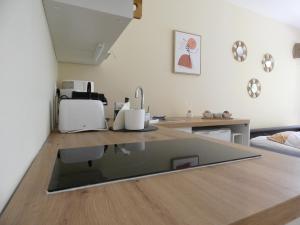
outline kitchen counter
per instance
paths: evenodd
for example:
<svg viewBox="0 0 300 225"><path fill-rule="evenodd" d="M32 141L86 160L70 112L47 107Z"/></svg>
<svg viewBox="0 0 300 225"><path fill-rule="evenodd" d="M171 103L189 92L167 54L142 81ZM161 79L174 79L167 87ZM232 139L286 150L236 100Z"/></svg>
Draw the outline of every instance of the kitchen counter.
<svg viewBox="0 0 300 225"><path fill-rule="evenodd" d="M192 133L198 129L198 131L202 129L207 130L222 129L226 128L231 130L232 135L239 136L240 138L238 142L234 138L235 143L239 143L248 146L250 145L250 119L241 119L237 118L229 119L204 119L201 117L190 117L192 118L184 117L167 117L166 120L161 121L156 125L187 132L188 133Z"/></svg>
<svg viewBox="0 0 300 225"><path fill-rule="evenodd" d="M216 126L237 125L249 125L250 121L249 119L203 119L200 117L193 117L189 118L185 117L167 117L165 121L160 121L158 125L170 128L174 128L193 127L205 127Z"/></svg>
<svg viewBox="0 0 300 225"><path fill-rule="evenodd" d="M283 224L299 216L300 199L298 196L300 192L300 159L238 145L234 145L225 142L222 144L231 146L237 149L258 152L264 156L260 158L231 163L145 178L134 181L127 181L69 192L47 195L46 191L52 171L58 148L92 146L105 144L124 143L181 138L204 138L167 128L160 127L158 131L146 133L94 132L71 134L52 133L35 159L0 218L0 225L120 225L139 225L144 224L163 225L225 225L234 223L235 225L258 224ZM221 143L212 139L205 138L206 141Z"/></svg>

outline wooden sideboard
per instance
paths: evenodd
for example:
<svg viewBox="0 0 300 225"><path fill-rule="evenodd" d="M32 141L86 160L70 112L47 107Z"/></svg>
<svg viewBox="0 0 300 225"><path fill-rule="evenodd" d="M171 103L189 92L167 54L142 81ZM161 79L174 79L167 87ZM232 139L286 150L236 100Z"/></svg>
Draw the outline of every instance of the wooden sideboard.
<svg viewBox="0 0 300 225"><path fill-rule="evenodd" d="M165 120L158 123L158 125L163 127L172 128L189 133L195 133L202 130L212 130L216 129L227 128L231 130L232 134L241 135L243 138L241 144L249 146L250 138L250 119L203 119L200 117L194 117L190 118L184 117L169 117Z"/></svg>

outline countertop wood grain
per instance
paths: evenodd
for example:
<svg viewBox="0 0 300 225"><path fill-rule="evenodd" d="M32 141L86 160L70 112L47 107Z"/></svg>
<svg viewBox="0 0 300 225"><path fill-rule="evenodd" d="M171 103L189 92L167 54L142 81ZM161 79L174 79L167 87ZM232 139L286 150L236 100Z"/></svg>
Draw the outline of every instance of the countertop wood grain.
<svg viewBox="0 0 300 225"><path fill-rule="evenodd" d="M238 224L246 224L252 216L260 220L254 220L254 224L262 224L260 213L266 212L268 217L270 212L265 210L274 208L278 212L278 205L300 195L300 159L238 145L233 145L229 143L222 143L243 150L254 151L263 154L262 158L255 159L208 167L145 178L135 181L128 181L96 187L51 195L47 195L46 191L58 148L62 148L99 145L103 144L124 143L181 138L192 138L196 136L161 127L158 131L146 133L95 132L72 134L64 134L52 133L23 179L4 212L0 218L0 225L139 225L225 225L233 223ZM283 224L286 220L279 220L286 217L285 213L278 219L276 224ZM288 217L295 217L298 211L285 210L290 213ZM299 201L293 201L291 207L299 207ZM206 138L202 141L221 142Z"/></svg>
<svg viewBox="0 0 300 225"><path fill-rule="evenodd" d="M216 126L237 125L241 125L246 124L244 125L249 125L250 121L249 119L203 119L200 117L194 117L190 118L184 117L169 117L164 121L160 121L158 125L170 128L177 128L192 127L196 127L200 126L201 127Z"/></svg>

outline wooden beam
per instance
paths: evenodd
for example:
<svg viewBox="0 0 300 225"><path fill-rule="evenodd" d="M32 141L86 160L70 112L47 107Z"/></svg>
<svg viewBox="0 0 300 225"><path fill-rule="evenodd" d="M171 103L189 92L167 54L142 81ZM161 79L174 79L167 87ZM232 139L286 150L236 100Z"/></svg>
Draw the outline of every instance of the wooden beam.
<svg viewBox="0 0 300 225"><path fill-rule="evenodd" d="M134 0L134 5L136 6L136 10L134 12L134 18L137 19L141 19L142 17L142 0Z"/></svg>

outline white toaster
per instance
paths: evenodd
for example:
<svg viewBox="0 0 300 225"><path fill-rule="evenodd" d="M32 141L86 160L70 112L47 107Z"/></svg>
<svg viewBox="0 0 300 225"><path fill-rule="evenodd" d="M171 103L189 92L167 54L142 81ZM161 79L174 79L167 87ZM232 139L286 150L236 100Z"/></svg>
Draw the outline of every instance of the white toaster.
<svg viewBox="0 0 300 225"><path fill-rule="evenodd" d="M59 121L58 128L60 132L65 133L72 133L84 131L101 130L107 130L108 126L105 117L103 103L98 100L89 100L69 99L65 99L60 101L59 108Z"/></svg>

